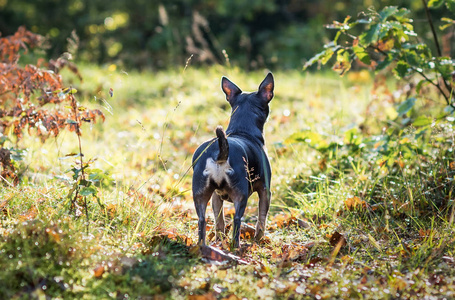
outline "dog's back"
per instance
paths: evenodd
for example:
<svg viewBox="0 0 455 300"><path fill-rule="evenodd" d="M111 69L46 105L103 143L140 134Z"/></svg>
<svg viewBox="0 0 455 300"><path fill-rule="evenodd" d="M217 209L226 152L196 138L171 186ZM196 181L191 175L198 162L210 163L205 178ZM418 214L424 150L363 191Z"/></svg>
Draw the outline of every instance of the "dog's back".
<svg viewBox="0 0 455 300"><path fill-rule="evenodd" d="M212 191L217 190L222 191L226 189L222 194L226 194L234 188L242 189L246 187L250 194L258 189L258 183L263 183L268 188L270 188L270 180L271 168L265 151L263 146L242 135L231 134L227 139L229 150L226 160L222 161L217 160L220 155L219 143L217 143L217 139L213 139L202 144L194 153L193 158L194 173L199 173L204 175L193 179L193 192L202 191L210 186ZM232 161L241 163L231 164ZM261 181L257 180L261 177Z"/></svg>

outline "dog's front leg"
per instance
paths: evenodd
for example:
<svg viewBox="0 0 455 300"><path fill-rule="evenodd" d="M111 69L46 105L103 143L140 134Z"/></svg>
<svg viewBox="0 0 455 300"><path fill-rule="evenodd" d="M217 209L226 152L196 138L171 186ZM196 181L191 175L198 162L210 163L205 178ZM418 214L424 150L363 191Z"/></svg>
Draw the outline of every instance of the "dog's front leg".
<svg viewBox="0 0 455 300"><path fill-rule="evenodd" d="M267 215L269 210L271 199L271 193L269 189L265 188L258 190L259 202L259 211L257 225L256 224L255 240L258 241L262 238L265 232L265 230Z"/></svg>
<svg viewBox="0 0 455 300"><path fill-rule="evenodd" d="M219 238L221 241L224 237L225 231L225 223L223 207L223 201L218 194L214 193L212 197L212 206L214 214L216 231L216 238Z"/></svg>
<svg viewBox="0 0 455 300"><path fill-rule="evenodd" d="M240 195L235 201L234 199L235 212L233 224L233 240L232 242L233 248L238 248L240 243L240 238L241 218L243 217L247 203L248 198L248 194L243 194L245 195Z"/></svg>
<svg viewBox="0 0 455 300"><path fill-rule="evenodd" d="M193 194L193 198L197 215L198 215L198 237L199 235L198 244L201 245L205 245L206 229L206 218L205 216L207 205L211 195L211 193L205 192L205 193L194 195L196 194Z"/></svg>

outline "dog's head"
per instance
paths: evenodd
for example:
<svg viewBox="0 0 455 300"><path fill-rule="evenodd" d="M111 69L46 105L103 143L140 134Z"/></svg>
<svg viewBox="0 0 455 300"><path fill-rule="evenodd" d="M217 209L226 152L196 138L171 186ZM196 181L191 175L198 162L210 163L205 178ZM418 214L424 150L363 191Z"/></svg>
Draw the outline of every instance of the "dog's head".
<svg viewBox="0 0 455 300"><path fill-rule="evenodd" d="M226 99L232 107L233 116L237 110L241 114L249 112L254 114L259 117L258 121L263 124L265 121L269 113L269 103L272 99L274 95L274 79L272 73L268 73L256 92L248 93L243 92L240 88L226 77L222 77L221 84L222 89L226 96Z"/></svg>

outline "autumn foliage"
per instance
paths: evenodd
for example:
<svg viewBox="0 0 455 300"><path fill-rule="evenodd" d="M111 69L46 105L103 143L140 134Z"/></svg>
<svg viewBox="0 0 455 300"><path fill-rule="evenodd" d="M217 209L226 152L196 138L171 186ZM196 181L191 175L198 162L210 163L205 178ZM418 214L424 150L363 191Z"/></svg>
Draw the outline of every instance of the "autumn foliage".
<svg viewBox="0 0 455 300"><path fill-rule="evenodd" d="M51 60L47 63L43 58L37 59L36 64L21 64L21 56L28 54L30 49L43 49L45 45L45 38L29 31L21 26L15 34L0 39L0 151L0 169L2 177L17 180L14 168L10 158L10 151L4 147L7 137L14 136L18 142L23 137L24 131L31 135L36 135L43 141L52 136L57 136L64 128L81 135L80 126L82 121L89 122L95 122L98 117L105 119L102 112L98 110L88 110L79 106L74 96L76 90L70 87L65 87L59 71L66 66L81 79L81 77L75 64L70 61L71 54L67 53L56 60Z"/></svg>

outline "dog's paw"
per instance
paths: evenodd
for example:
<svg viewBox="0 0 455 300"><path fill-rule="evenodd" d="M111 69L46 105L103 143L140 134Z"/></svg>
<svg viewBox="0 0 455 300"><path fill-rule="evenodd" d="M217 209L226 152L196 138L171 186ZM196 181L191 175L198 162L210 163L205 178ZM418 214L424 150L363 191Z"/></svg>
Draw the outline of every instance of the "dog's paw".
<svg viewBox="0 0 455 300"><path fill-rule="evenodd" d="M259 242L263 237L264 235L264 230L262 229L257 229L254 237L255 241Z"/></svg>

